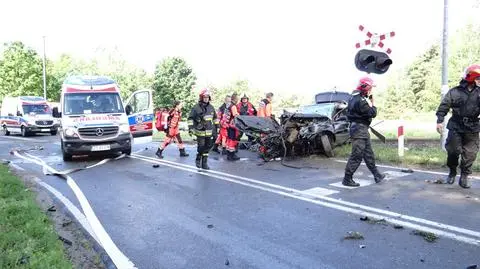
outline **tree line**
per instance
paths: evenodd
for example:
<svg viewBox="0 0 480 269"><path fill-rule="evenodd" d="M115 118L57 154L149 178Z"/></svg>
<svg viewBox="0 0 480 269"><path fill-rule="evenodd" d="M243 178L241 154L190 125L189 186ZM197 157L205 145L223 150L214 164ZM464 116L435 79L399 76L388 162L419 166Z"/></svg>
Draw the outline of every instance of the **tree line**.
<svg viewBox="0 0 480 269"><path fill-rule="evenodd" d="M116 80L120 88L122 98L126 98L137 89L150 88L154 90L154 103L156 107L171 107L174 101L179 100L184 102L184 113L188 112L198 100L197 76L191 66L181 57L167 57L156 64L154 74L149 74L144 70L126 61L118 50L97 49L91 60L75 58L67 54L63 54L54 61L47 59L46 65L47 99L54 102L59 102L61 86L65 78L70 75L106 75ZM3 44L3 52L0 58L0 103L4 96L15 96L26 95L43 96L43 66L41 56L33 49L18 41ZM239 80L223 86L209 85L214 95L213 103L216 107L220 106L225 95L235 93L241 96L247 94L254 105L258 103L263 96L263 90L252 88L248 80ZM299 106L303 99L295 95L281 96L277 97L279 106L292 107Z"/></svg>
<svg viewBox="0 0 480 269"><path fill-rule="evenodd" d="M381 112L385 118L398 119L399 115L403 115L408 118L410 116L420 112L434 112L437 108L440 102L441 90L441 52L440 39L435 44L431 46L424 52L413 60L410 64L390 75L388 85L386 91L381 95L380 102L382 107ZM480 64L480 24L468 24L449 37L448 79L448 84L449 88L456 86L460 81L466 67L472 64Z"/></svg>

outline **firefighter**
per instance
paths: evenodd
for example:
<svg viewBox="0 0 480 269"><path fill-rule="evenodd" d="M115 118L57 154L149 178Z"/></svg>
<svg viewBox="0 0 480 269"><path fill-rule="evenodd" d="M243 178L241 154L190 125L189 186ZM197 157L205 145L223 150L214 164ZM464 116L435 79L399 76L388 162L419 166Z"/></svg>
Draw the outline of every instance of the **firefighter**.
<svg viewBox="0 0 480 269"><path fill-rule="evenodd" d="M385 177L385 175L380 173L376 167L374 153L372 149L369 131L369 127L374 117L376 117L377 109L373 103L373 96L371 95L371 91L374 86L373 80L367 77L365 77L360 79L357 87L348 103L347 114L348 119L351 123L350 131L350 135L352 146L352 151L345 169L345 174L342 183L343 185L353 187L361 186L353 180L353 175L363 160L364 160L368 168L374 176L375 183L380 183Z"/></svg>
<svg viewBox="0 0 480 269"><path fill-rule="evenodd" d="M272 94L271 92L266 94L266 98L262 100L261 100L257 114L257 116L262 117L272 117L272 104L271 104L273 96L273 92Z"/></svg>
<svg viewBox="0 0 480 269"><path fill-rule="evenodd" d="M255 116L257 115L257 112L255 108L251 102L249 102L249 99L247 95L245 93L241 99L240 103L237 104L237 111L238 111L240 115ZM254 138L252 136L248 136L247 134L248 139L248 143L249 145L253 142ZM243 133L241 132L239 132L239 141L243 135Z"/></svg>
<svg viewBox="0 0 480 269"><path fill-rule="evenodd" d="M166 136L163 142L159 147L156 153L157 158L163 158L162 152L172 141L177 144L178 148L180 152L180 157L187 157L190 155L185 152L185 147L183 143L182 139L180 135L179 126L181 119L182 114L181 110L184 105L179 101L175 101L174 106L169 112L167 129L165 130Z"/></svg>
<svg viewBox="0 0 480 269"><path fill-rule="evenodd" d="M220 107L217 112L217 117L220 121L220 127L219 134L216 139L215 144L212 150L213 151L219 153L226 154L226 148L227 132L227 128L226 124L221 123L227 121L222 119L225 113L225 110L230 106L231 102L231 96L227 95L224 100L224 102ZM219 145L222 149L222 151L219 150Z"/></svg>
<svg viewBox="0 0 480 269"><path fill-rule="evenodd" d="M199 93L199 101L192 109L188 119L189 134L197 136L197 149L196 164L197 168L210 169L208 165L208 154L213 145L213 137L214 137L218 127L218 122L217 115L214 108L210 103L211 99L211 95L209 90L206 88Z"/></svg>
<svg viewBox="0 0 480 269"><path fill-rule="evenodd" d="M476 159L479 148L479 137L480 127L479 123L480 107L480 65L471 65L466 70L458 86L451 89L447 92L440 104L436 112L437 120L437 131L441 134L443 130L444 117L448 114L449 110L452 109L452 117L448 120L447 129L449 130L445 145L447 152L447 165L449 168L449 174L442 183L454 184L456 176L459 156L461 156L459 185L464 188L470 188L471 186L468 177L472 172L471 167Z"/></svg>
<svg viewBox="0 0 480 269"><path fill-rule="evenodd" d="M235 92L231 97L232 101L228 109L228 113L226 117L226 123L228 127L227 130L227 143L226 141L227 149L227 160L231 161L235 161L241 159L236 155L238 143L239 132L235 125L234 121L235 117L239 115L237 110L238 96Z"/></svg>

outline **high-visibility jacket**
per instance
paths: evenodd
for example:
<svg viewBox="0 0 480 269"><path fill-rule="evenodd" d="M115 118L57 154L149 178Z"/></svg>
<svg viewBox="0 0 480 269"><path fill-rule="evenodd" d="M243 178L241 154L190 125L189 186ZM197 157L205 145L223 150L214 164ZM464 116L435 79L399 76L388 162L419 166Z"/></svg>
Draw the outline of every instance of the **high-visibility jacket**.
<svg viewBox="0 0 480 269"><path fill-rule="evenodd" d="M193 132L195 136L207 137L211 137L216 129L218 125L218 120L217 115L213 106L209 103L204 103L200 101L198 104L193 107L190 114L188 118L188 122L189 130Z"/></svg>
<svg viewBox="0 0 480 269"><path fill-rule="evenodd" d="M271 117L272 113L272 106L269 100L267 99L263 99L260 103L259 108L257 114L257 116L262 117Z"/></svg>
<svg viewBox="0 0 480 269"><path fill-rule="evenodd" d="M248 102L245 104L240 102L240 103L237 104L237 109L240 115L244 115L253 116L257 114L257 112L253 105L249 102Z"/></svg>

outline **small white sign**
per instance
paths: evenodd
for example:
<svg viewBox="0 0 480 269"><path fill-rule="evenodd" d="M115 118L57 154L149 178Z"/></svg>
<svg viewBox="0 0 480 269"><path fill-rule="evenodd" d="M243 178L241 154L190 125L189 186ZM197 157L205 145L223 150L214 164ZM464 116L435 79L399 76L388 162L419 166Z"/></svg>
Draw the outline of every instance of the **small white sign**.
<svg viewBox="0 0 480 269"><path fill-rule="evenodd" d="M92 146L91 151L103 151L110 150L110 145L95 145L97 146Z"/></svg>

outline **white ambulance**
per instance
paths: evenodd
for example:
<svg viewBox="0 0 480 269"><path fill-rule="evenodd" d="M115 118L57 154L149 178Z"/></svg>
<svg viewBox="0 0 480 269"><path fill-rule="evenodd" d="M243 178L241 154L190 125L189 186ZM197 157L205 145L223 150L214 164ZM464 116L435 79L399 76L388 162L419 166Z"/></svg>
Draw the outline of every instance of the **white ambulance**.
<svg viewBox="0 0 480 269"><path fill-rule="evenodd" d="M66 78L62 86L60 104L60 108L53 108L53 116L61 119L61 147L64 161L71 161L74 155L92 155L99 154L104 155L116 152L131 154L132 149L133 137L143 135L152 135L153 117L153 108L152 91L148 89L135 91L126 102L122 102L119 87L115 81L105 76L73 76Z"/></svg>
<svg viewBox="0 0 480 269"><path fill-rule="evenodd" d="M52 116L52 110L44 98L37 96L24 96L12 97L8 96L3 99L2 104L0 118L0 125L4 135L17 134L21 134L22 136L26 136L37 133L49 133L52 135L57 135L58 124Z"/></svg>

